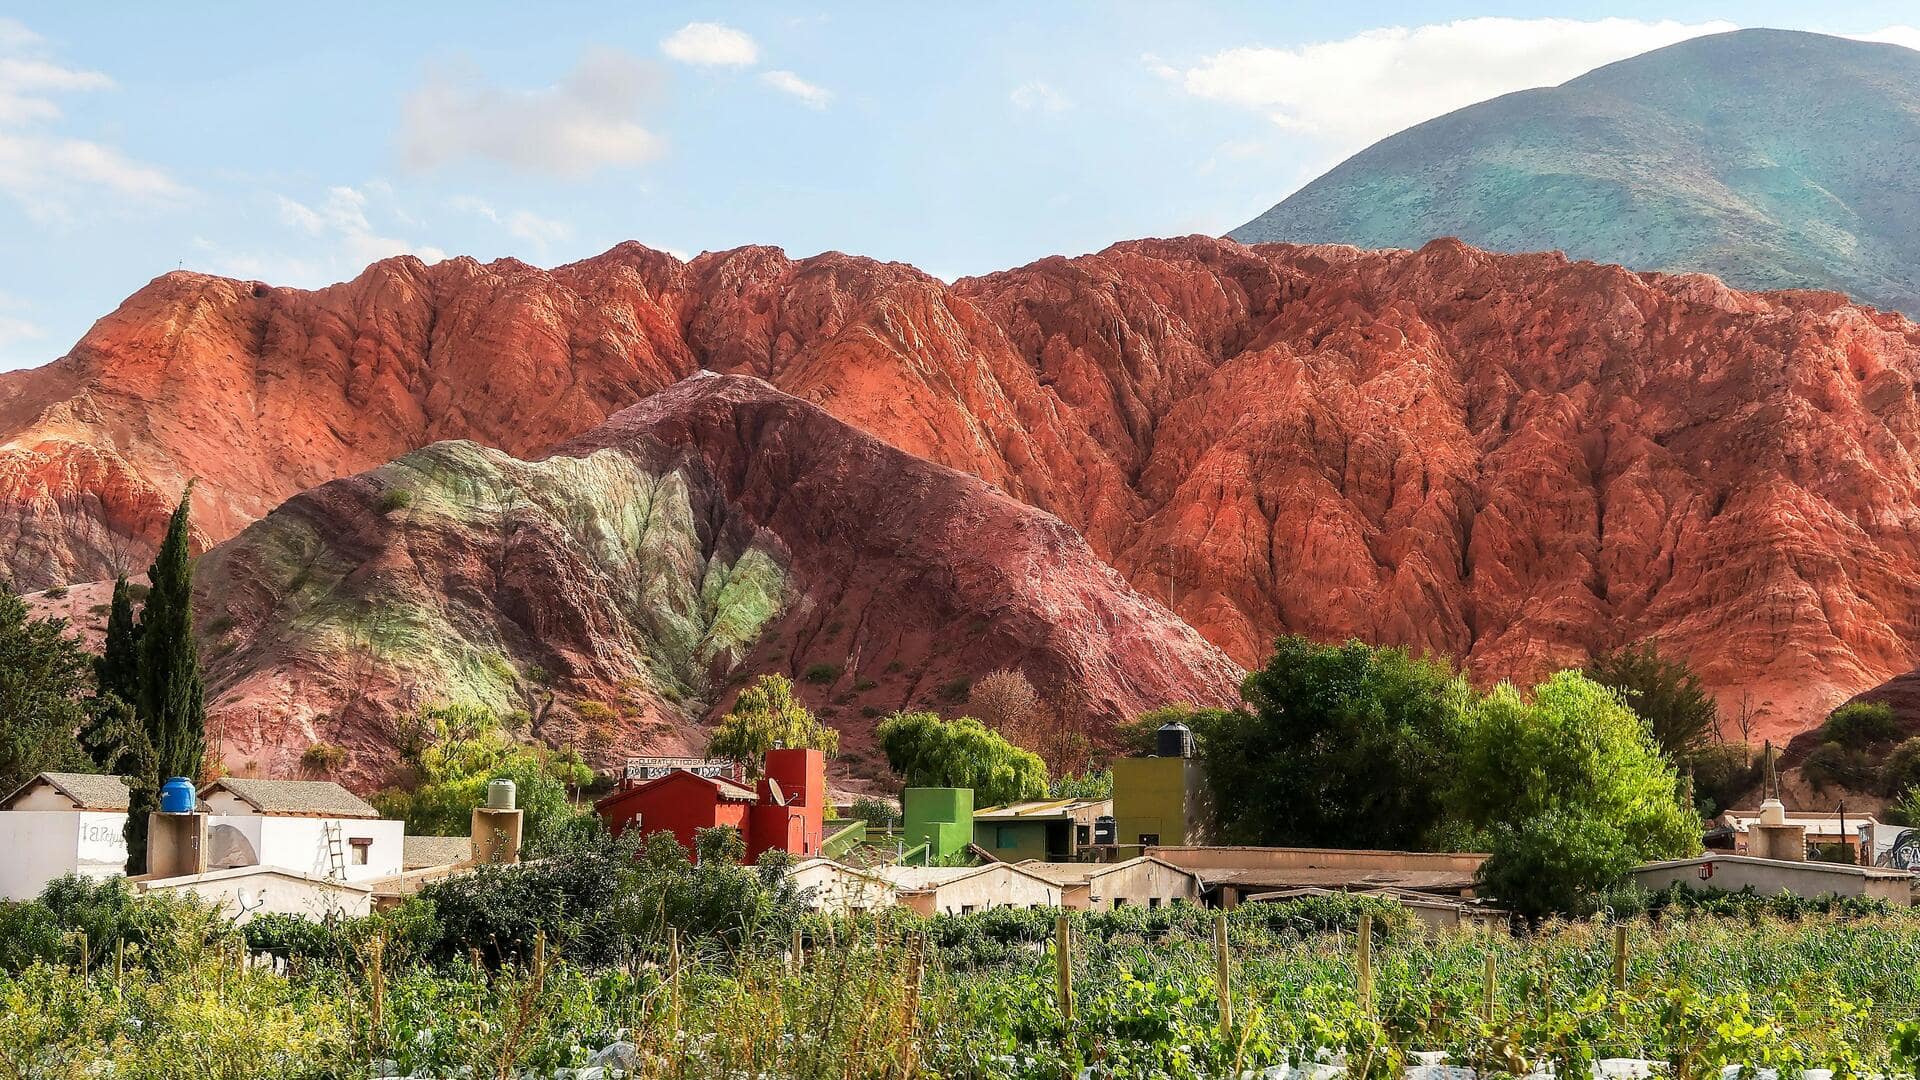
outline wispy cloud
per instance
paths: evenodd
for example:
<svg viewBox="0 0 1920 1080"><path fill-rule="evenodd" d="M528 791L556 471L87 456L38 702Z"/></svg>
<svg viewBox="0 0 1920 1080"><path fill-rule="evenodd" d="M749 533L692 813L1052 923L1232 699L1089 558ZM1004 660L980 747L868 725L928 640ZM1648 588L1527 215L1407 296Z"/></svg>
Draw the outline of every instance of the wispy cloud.
<svg viewBox="0 0 1920 1080"><path fill-rule="evenodd" d="M1844 35L1857 40L1879 42L1900 45L1910 49L1920 50L1920 27L1909 25L1892 25L1865 34Z"/></svg>
<svg viewBox="0 0 1920 1080"><path fill-rule="evenodd" d="M544 217L527 210L501 211L485 200L475 196L456 196L448 201L448 207L458 212L474 215L498 226L510 236L523 241L543 252L552 244L570 238L574 229L564 221Z"/></svg>
<svg viewBox="0 0 1920 1080"><path fill-rule="evenodd" d="M1194 96L1261 112L1283 129L1352 150L1426 119L1512 91L1561 83L1599 66L1699 35L1735 29L1727 22L1682 23L1674 20L1476 18L1444 23L1370 30L1344 39L1290 48L1245 47L1223 50L1182 69L1154 56L1142 58L1150 70L1170 79Z"/></svg>
<svg viewBox="0 0 1920 1080"><path fill-rule="evenodd" d="M400 146L401 158L411 168L430 169L469 159L491 160L524 172L578 178L605 168L638 166L664 154L664 141L640 122L640 109L653 93L659 76L652 64L622 51L598 48L585 52L576 68L555 86L529 90L494 86L472 71L435 72L405 100Z"/></svg>
<svg viewBox="0 0 1920 1080"><path fill-rule="evenodd" d="M1073 102L1046 81L1033 80L1016 87L1009 96L1012 103L1020 109L1058 113L1073 108Z"/></svg>
<svg viewBox="0 0 1920 1080"><path fill-rule="evenodd" d="M759 49L753 39L743 32L723 24L710 22L693 22L679 29L660 43L661 51L669 57L683 63L702 66L751 66L759 61Z"/></svg>
<svg viewBox="0 0 1920 1080"><path fill-rule="evenodd" d="M766 85L795 98L808 107L816 109L825 109L834 97L831 92L802 78L793 72L785 70L771 70L762 73L761 79Z"/></svg>
<svg viewBox="0 0 1920 1080"><path fill-rule="evenodd" d="M53 221L71 216L74 204L90 191L103 191L124 200L146 202L170 200L186 195L186 189L161 168L132 159L111 145L58 130L63 113L58 100L62 95L110 91L116 84L107 74L65 64L45 54L42 40L17 20L0 18L0 195L13 200L35 218Z"/></svg>
<svg viewBox="0 0 1920 1080"><path fill-rule="evenodd" d="M383 181L375 180L356 186L341 185L328 188L318 199L298 199L284 195L270 196L277 216L290 240L277 246L240 248L198 236L193 245L202 253L201 264L214 273L296 287L317 287L356 276L367 264L398 255L412 255L430 264L445 259L448 253L435 246L408 241L394 234L393 223L413 220L395 204L392 189Z"/></svg>

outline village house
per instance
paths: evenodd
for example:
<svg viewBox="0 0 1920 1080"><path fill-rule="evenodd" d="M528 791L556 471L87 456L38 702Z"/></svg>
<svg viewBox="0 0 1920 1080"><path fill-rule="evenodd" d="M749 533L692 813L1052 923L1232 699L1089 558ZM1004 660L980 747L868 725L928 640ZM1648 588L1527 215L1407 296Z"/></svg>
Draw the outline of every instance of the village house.
<svg viewBox="0 0 1920 1080"><path fill-rule="evenodd" d="M1061 906L1073 910L1114 910L1130 906L1157 908L1179 902L1198 903L1204 886L1198 875L1156 857L1142 856L1116 863L1064 863L1030 860L1016 864L1017 868L1052 882L1062 889Z"/></svg>
<svg viewBox="0 0 1920 1080"><path fill-rule="evenodd" d="M899 904L925 917L940 914L962 915L1002 907L1044 908L1062 906L1062 888L1023 868L1002 862L973 867L884 866L874 868L873 873L891 882L899 893Z"/></svg>
<svg viewBox="0 0 1920 1080"><path fill-rule="evenodd" d="M224 777L200 788L199 803L206 816L205 861L208 870L256 866L277 867L311 878L362 883L402 873L405 853L404 822L382 818L373 806L335 782Z"/></svg>
<svg viewBox="0 0 1920 1080"><path fill-rule="evenodd" d="M669 831L683 847L693 851L698 830L724 825L736 829L747 843L746 861L753 862L764 852L777 849L804 858L819 855L823 843L827 800L824 754L814 749L772 749L765 755L764 774L752 788L738 778L673 767L650 778L623 779L621 787L595 803L595 810L617 836L634 827L646 834Z"/></svg>
<svg viewBox="0 0 1920 1080"><path fill-rule="evenodd" d="M1095 845L1099 820L1112 817L1112 799L1061 799L1027 801L973 811L973 843L1002 862L1039 861L1070 862Z"/></svg>
<svg viewBox="0 0 1920 1080"><path fill-rule="evenodd" d="M128 855L124 835L130 799L127 786L119 777L50 772L39 774L0 800L0 885L0 900L25 900L37 897L49 882L69 874L98 879L124 873Z"/></svg>
<svg viewBox="0 0 1920 1080"><path fill-rule="evenodd" d="M1913 903L1914 873L1906 871L1831 863L1714 853L1693 858L1650 863L1631 871L1632 881L1647 889L1658 892L1676 884L1697 892L1719 891L1738 892L1749 889L1763 896L1786 894L1802 897L1840 896L1881 899L1902 907Z"/></svg>
<svg viewBox="0 0 1920 1080"><path fill-rule="evenodd" d="M1408 852L1343 849L1212 846L1158 846L1146 853L1198 875L1205 883L1205 898L1210 905L1231 909L1252 895L1292 889L1315 888L1349 892L1394 889L1443 896L1470 897L1480 865L1489 857L1485 854Z"/></svg>
<svg viewBox="0 0 1920 1080"><path fill-rule="evenodd" d="M876 873L859 869L830 859L814 858L797 863L788 872L789 879L810 910L841 913L858 914L895 906L899 903L898 892L893 882Z"/></svg>

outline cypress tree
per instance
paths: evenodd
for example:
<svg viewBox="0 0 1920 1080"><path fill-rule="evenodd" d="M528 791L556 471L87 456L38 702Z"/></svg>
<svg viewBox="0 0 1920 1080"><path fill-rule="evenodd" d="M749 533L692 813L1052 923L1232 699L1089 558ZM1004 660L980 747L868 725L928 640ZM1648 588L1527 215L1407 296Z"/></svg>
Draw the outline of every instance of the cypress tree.
<svg viewBox="0 0 1920 1080"><path fill-rule="evenodd" d="M95 660L96 681L101 695L112 694L131 707L140 699L139 651L140 627L136 624L130 585L125 576L121 575L115 580L103 654Z"/></svg>
<svg viewBox="0 0 1920 1080"><path fill-rule="evenodd" d="M191 482L170 521L168 532L149 571L150 589L138 627L139 689L135 707L153 747L158 779L174 776L199 777L204 748L204 693L194 637L191 597L192 567L188 546Z"/></svg>
<svg viewBox="0 0 1920 1080"><path fill-rule="evenodd" d="M136 673L131 702L138 720L138 738L131 739L126 759L140 770L129 777L130 805L125 834L129 855L127 867L129 874L145 871L148 815L157 808L157 790L166 777L199 778L204 751L204 694L194 637L191 599L192 567L188 546L191 481L170 521L169 529L149 572L150 589L139 620L124 638L131 637ZM116 586L115 607L109 622L120 615L120 589Z"/></svg>

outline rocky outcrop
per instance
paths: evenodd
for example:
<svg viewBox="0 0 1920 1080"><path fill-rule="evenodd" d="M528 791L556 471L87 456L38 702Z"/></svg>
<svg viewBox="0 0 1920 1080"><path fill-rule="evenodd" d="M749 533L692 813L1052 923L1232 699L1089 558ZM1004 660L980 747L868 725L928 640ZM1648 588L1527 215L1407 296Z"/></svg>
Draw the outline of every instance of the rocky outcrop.
<svg viewBox="0 0 1920 1080"><path fill-rule="evenodd" d="M832 254L796 261L764 247L703 255L687 265L631 244L552 272L504 262L387 260L352 282L310 294L176 273L155 281L51 368L0 379L0 477L20 477L0 529L13 574L30 584L100 573L100 552L152 538L184 478L197 474L206 540L220 540L295 492L445 438L467 439L527 459L700 369L756 375L913 455L969 473L1063 520L1139 591L1162 601L1244 666L1280 631L1405 643L1458 658L1480 679L1526 678L1649 635L1691 658L1715 689L1753 694L1763 735L1801 729L1843 697L1920 664L1920 465L1920 329L1825 293L1742 294L1708 277L1639 274L1550 255L1494 256L1448 240L1408 253L1191 239L1136 242L947 285L909 268Z"/></svg>
<svg viewBox="0 0 1920 1080"><path fill-rule="evenodd" d="M976 478L910 456L750 377L689 378L535 461L465 442L437 443L364 474L326 484L291 500L201 560L196 593L211 675L211 723L230 768L293 773L304 748L321 739L348 748L348 777L369 784L392 767L393 716L423 704L457 700L528 713L540 739L577 747L602 766L629 752L700 752L703 720L729 703L738 678L765 671L787 672L843 734L852 771L871 775L884 767L868 739L874 716L913 704L947 708L964 699L968 682L998 668L1022 669L1036 685L1071 689L1077 709L1102 726L1168 701L1231 703L1240 671L1188 626L1134 591L1060 520L996 492Z"/></svg>

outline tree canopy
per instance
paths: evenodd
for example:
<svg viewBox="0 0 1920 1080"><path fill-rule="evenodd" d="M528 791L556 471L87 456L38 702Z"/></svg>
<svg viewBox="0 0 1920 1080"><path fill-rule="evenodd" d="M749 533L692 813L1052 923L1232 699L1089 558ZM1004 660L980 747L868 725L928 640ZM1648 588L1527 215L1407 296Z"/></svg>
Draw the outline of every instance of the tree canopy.
<svg viewBox="0 0 1920 1080"><path fill-rule="evenodd" d="M1355 641L1328 647L1293 635L1280 639L1265 666L1247 676L1241 687L1246 710L1194 712L1187 717L1203 744L1206 774L1217 801L1216 839L1223 843L1324 846L1416 847L1439 822L1450 759L1459 741L1459 702L1469 695L1467 685L1443 663L1414 657L1402 648L1374 647Z"/></svg>
<svg viewBox="0 0 1920 1080"><path fill-rule="evenodd" d="M192 565L189 546L191 483L170 519L168 531L149 571L150 588L139 623L139 700L133 703L151 741L161 778L176 776L199 780L205 745L204 694L194 633L192 606Z"/></svg>
<svg viewBox="0 0 1920 1080"><path fill-rule="evenodd" d="M1690 666L1680 659L1660 655L1656 643L1650 639L1631 646L1603 653L1591 662L1584 672L1590 680L1617 691L1628 706L1644 721L1657 744L1676 761L1683 764L1717 739L1719 728L1718 707Z"/></svg>
<svg viewBox="0 0 1920 1080"><path fill-rule="evenodd" d="M742 761L755 776L763 772L766 751L776 748L808 748L821 750L829 756L838 754L839 732L819 721L795 696L792 681L778 674L764 674L740 693L732 709L722 718L709 740L707 752L710 757Z"/></svg>
<svg viewBox="0 0 1920 1080"><path fill-rule="evenodd" d="M487 781L497 778L513 779L528 836L538 835L577 814L569 791L591 783L593 772L577 755L516 742L503 719L482 707L463 705L439 705L422 710L407 720L399 743L403 761L412 773L410 788L379 793L373 800L385 815L405 819L410 835L465 835L471 830L471 809L484 804Z"/></svg>
<svg viewBox="0 0 1920 1080"><path fill-rule="evenodd" d="M976 806L987 806L1048 797L1047 768L1037 755L1015 746L974 718L962 717L949 721L932 712L898 712L882 721L875 731L891 766L910 787L971 787Z"/></svg>
<svg viewBox="0 0 1920 1080"><path fill-rule="evenodd" d="M91 657L65 633L65 620L31 619L24 600L0 583L0 794L5 794L39 772L51 770L89 771L91 766L75 737L89 722L89 700L93 689Z"/></svg>
<svg viewBox="0 0 1920 1080"><path fill-rule="evenodd" d="M1529 699L1507 683L1462 708L1461 747L1448 770L1453 780L1446 804L1456 820L1490 836L1492 857L1482 870L1487 889L1522 913L1573 912L1640 861L1685 856L1700 850L1701 821L1683 801L1677 774L1639 718L1615 693L1574 671L1562 671L1535 687Z"/></svg>

